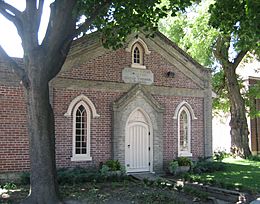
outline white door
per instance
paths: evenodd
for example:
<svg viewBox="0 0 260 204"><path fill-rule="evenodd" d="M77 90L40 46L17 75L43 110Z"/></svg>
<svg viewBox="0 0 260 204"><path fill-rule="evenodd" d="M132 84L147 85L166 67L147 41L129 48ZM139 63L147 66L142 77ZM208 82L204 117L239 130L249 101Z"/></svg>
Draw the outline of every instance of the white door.
<svg viewBox="0 0 260 204"><path fill-rule="evenodd" d="M139 111L133 115L130 119L127 125L126 132L126 168L127 172L139 172L150 171L150 136L149 127L144 117L140 117L140 112ZM135 117L138 115L139 117Z"/></svg>

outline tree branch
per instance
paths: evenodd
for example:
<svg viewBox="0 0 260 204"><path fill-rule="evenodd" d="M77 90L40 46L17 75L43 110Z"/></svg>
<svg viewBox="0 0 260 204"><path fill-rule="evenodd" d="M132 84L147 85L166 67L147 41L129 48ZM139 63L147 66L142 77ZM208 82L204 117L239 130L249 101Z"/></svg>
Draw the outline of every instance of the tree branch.
<svg viewBox="0 0 260 204"><path fill-rule="evenodd" d="M7 19L13 23L16 27L19 33L22 31L22 19L21 21L22 17L21 12L12 6L6 3L2 0L0 0L0 13Z"/></svg>
<svg viewBox="0 0 260 204"><path fill-rule="evenodd" d="M224 66L228 66L230 63L228 59L229 58L228 56L228 52L230 44L230 39L231 38L227 37L225 39L221 36L220 35L217 39L216 43L215 44L215 49L213 50L214 56L215 56L217 60L219 60L223 67L224 64Z"/></svg>
<svg viewBox="0 0 260 204"><path fill-rule="evenodd" d="M2 0L0 0L0 8L5 9L3 10L7 10L14 14L14 16L15 16L20 19L21 17L21 11L20 11L14 7L7 3Z"/></svg>
<svg viewBox="0 0 260 204"><path fill-rule="evenodd" d="M235 69L240 63L244 57L246 55L247 51L240 51L236 58L234 60L233 65Z"/></svg>
<svg viewBox="0 0 260 204"><path fill-rule="evenodd" d="M99 7L95 7L92 13L89 18L85 20L85 21L80 27L76 29L73 35L73 37L77 37L80 33L85 32L86 32L87 28L88 30L94 19L105 9L108 8L110 4L113 1L111 0L105 0L103 4L98 6Z"/></svg>
<svg viewBox="0 0 260 204"><path fill-rule="evenodd" d="M17 64L11 57L9 57L0 44L0 56L4 61L5 62L6 62L8 66L6 67L9 69L17 75L22 82L26 89L27 88L28 88L30 83L29 80L29 79L24 69Z"/></svg>

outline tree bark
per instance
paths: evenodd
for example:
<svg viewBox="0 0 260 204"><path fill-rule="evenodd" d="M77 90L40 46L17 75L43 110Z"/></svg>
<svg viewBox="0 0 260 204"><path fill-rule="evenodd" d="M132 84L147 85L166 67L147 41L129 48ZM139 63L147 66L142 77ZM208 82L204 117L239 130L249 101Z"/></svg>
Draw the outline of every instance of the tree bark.
<svg viewBox="0 0 260 204"><path fill-rule="evenodd" d="M22 203L45 204L53 204L60 203L59 198L56 171L55 148L54 118L53 110L49 101L49 88L48 81L43 73L45 69L43 61L35 59L37 61L28 65L30 83L30 87L25 90L27 101L28 129L29 136L31 172L30 179L31 188L30 193L26 200Z"/></svg>
<svg viewBox="0 0 260 204"><path fill-rule="evenodd" d="M241 95L236 73L235 74L236 69L233 64L230 63L229 66L223 66L224 72L226 77L225 79L226 85L228 92L228 96L230 103L230 107L231 119L229 124L231 128L230 135L231 133L231 152L238 156L245 158L252 154L251 153L249 146L249 141L248 137L249 133L248 128L246 116L245 104L244 100Z"/></svg>

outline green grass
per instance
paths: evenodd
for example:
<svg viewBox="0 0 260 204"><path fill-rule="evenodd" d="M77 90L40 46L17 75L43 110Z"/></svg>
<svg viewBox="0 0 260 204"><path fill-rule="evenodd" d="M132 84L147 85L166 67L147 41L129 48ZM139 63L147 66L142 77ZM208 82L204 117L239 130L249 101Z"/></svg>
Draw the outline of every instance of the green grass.
<svg viewBox="0 0 260 204"><path fill-rule="evenodd" d="M225 171L220 171L212 173L204 173L199 175L197 174L190 175L190 177L193 181L197 181L213 185L220 186L224 188L235 190L249 191L255 193L260 193L260 161L253 161L241 159L227 158L223 160L223 161L225 165L226 166Z"/></svg>

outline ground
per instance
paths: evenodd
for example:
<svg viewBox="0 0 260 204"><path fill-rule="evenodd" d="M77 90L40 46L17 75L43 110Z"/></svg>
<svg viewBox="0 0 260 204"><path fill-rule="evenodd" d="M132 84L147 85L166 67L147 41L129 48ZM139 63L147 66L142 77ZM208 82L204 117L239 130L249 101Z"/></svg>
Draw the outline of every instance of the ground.
<svg viewBox="0 0 260 204"><path fill-rule="evenodd" d="M194 195L190 195L182 193L172 189L172 188L160 186L156 183L152 184L145 182L136 181L128 180L118 182L90 183L89 182L77 185L66 185L60 186L61 193L64 200L79 200L83 203L114 203L118 204L137 203L172 203L176 204L193 203L193 199L197 203L205 204L208 203L214 203L209 200L204 200L200 199ZM17 186L16 190L12 191L2 194L0 199L0 203L17 203L23 199L28 194L29 186Z"/></svg>

